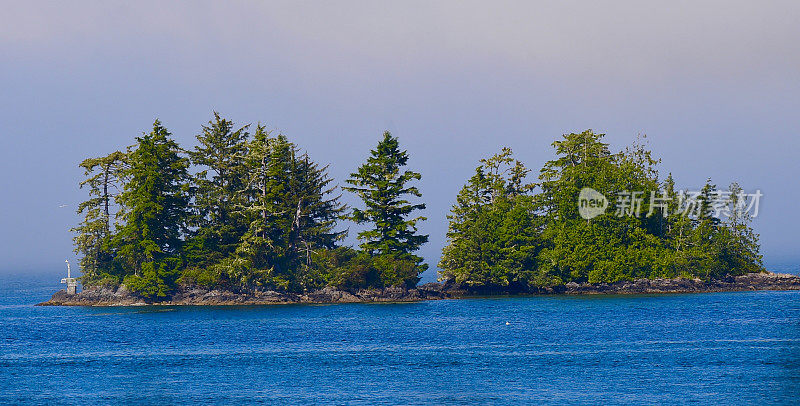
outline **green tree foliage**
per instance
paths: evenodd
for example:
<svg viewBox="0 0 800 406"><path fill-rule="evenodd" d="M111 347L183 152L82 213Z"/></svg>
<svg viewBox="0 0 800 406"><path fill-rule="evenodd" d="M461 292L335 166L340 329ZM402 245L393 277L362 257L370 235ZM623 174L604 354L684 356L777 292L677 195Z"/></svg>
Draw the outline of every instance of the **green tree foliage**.
<svg viewBox="0 0 800 406"><path fill-rule="evenodd" d="M743 190L739 184L734 182L729 186L728 205L726 209L729 214L722 228L726 234L720 243L722 250L721 259L727 264L727 268L741 270L745 272L758 272L763 271L762 257L759 252L760 251L759 236L750 226L751 217L746 212L746 202L741 198Z"/></svg>
<svg viewBox="0 0 800 406"><path fill-rule="evenodd" d="M652 218L632 215L627 211L636 207L635 201L642 200L638 207L646 214L649 210L647 203L650 194L658 189L657 173L654 168L657 163L639 140L623 152L612 154L603 139L604 135L589 131L567 134L553 144L557 158L546 163L540 173L542 193L537 196L546 219L543 233L544 247L539 256L540 272L555 283L564 283L570 281L613 281L651 276L649 263L656 263L657 241L649 231ZM610 201L610 210L621 215L602 216L591 220L582 219L578 214L577 200L579 191L588 186L609 197L624 196L627 191L641 194L628 196L631 202Z"/></svg>
<svg viewBox="0 0 800 406"><path fill-rule="evenodd" d="M422 245L428 241L428 235L418 235L417 222L426 219L421 216L410 218L414 212L425 208L425 203L410 203L408 197L422 197L416 186L409 186L410 182L421 179L420 173L401 169L407 165L408 157L407 152L400 150L398 140L387 131L368 159L346 182L352 186L342 188L355 194L364 202L365 209L354 208L348 218L359 224L371 224L372 228L363 231L358 234L362 250L376 257L388 257L377 260L376 265L381 271L383 283L391 285L417 284L419 274L427 268L420 257L413 254Z"/></svg>
<svg viewBox="0 0 800 406"><path fill-rule="evenodd" d="M338 245L347 232L336 228L346 209L328 173L328 167L316 163L283 135L272 136L261 124L252 133L215 113L213 119L201 128L195 149L184 153L159 121L124 153L116 152L106 157L88 159L81 164L88 178L80 185L89 189L90 199L79 206L84 219L75 229L76 252L80 254L85 286L125 283L132 291L148 298L168 297L180 283L232 289L280 289L300 291L329 285L355 289L413 282L424 267L420 258L411 254L427 237L413 234L416 219L395 224L395 244L380 255ZM406 164L407 154L396 149L396 139L395 150L387 149L396 168L386 176L400 176L400 182L388 182L392 193L420 195L416 188L403 187L404 183L420 176L412 172L399 173L396 169ZM391 210L391 222L425 205L414 205L395 199ZM190 175L191 164L197 169Z"/></svg>
<svg viewBox="0 0 800 406"><path fill-rule="evenodd" d="M240 209L246 201L242 192L248 169L246 164L247 144L249 136L247 126L235 129L232 121L220 117L218 113L214 111L214 119L202 127L202 131L197 137L198 145L188 154L193 164L202 169L194 178L195 187L193 191L193 216L191 221L194 231L188 240L185 252L190 264L201 267L213 264L233 253L240 239L248 229L248 224Z"/></svg>
<svg viewBox="0 0 800 406"><path fill-rule="evenodd" d="M274 136L259 124L252 133L215 113L197 136L197 147L185 153L159 121L128 150L81 162L86 178L81 184L90 197L78 207L83 220L73 229L85 286L122 283L145 298L166 298L182 283L243 290L270 289L301 291L328 286L351 289L415 285L427 265L415 253L429 238L416 230L424 204L411 201L422 196L414 184L422 175L406 169L408 154L388 131L343 189L355 193L364 205L347 212L327 171L282 134ZM565 135L553 143L556 157L543 165L536 184L527 181L530 171L506 149L483 161L459 193L449 218L448 241L440 259L441 277L468 286L520 291L572 282L611 282L639 278L676 277L718 278L741 273L763 271L757 235L750 226L739 184L732 184L727 191L720 190L709 180L696 196L677 190L672 175L660 182L655 160L641 138L623 151L612 154L602 135L589 130ZM577 196L587 186L612 199L606 213L588 220L579 216ZM337 225L344 217L367 227L358 234L360 249L339 245L345 234Z"/></svg>
<svg viewBox="0 0 800 406"><path fill-rule="evenodd" d="M126 154L116 151L106 156L86 159L79 166L85 170L86 179L80 183L81 188L87 188L90 198L78 206L77 212L84 216L80 224L71 230L76 233L74 240L76 253L81 255L80 266L82 270L82 282L86 285L99 284L103 282L115 283L119 281L119 274L113 265L114 253L110 244L112 233L112 218L111 211L115 204L115 200L123 182L122 178L126 161Z"/></svg>
<svg viewBox="0 0 800 406"><path fill-rule="evenodd" d="M180 251L183 242L182 234L188 214L189 162L164 126L156 119L151 132L137 138L137 143L127 154L127 165L123 173L126 179L123 192L117 197L124 209L122 216L124 223L119 227L113 240L117 253L117 259L122 267L134 273L125 277L125 283L134 291L148 297L164 297L169 293L180 268Z"/></svg>
<svg viewBox="0 0 800 406"><path fill-rule="evenodd" d="M336 243L344 236L344 232L335 230L337 222L345 208L339 201L340 197L333 195L335 190L327 173L327 166L320 166L312 161L284 136L271 137L260 125L248 146L246 159L247 167L243 180L246 186L240 193L247 201L240 206L240 211L247 222L247 230L242 236L234 255L216 267L239 286L266 285L295 290L300 290L325 285L325 280L315 260L323 251L335 249Z"/></svg>
<svg viewBox="0 0 800 406"><path fill-rule="evenodd" d="M612 153L600 134L589 131L567 134L553 144L557 157L546 163L540 172L539 193L503 193L513 181L516 168L522 167L522 163L511 164L510 150L484 161L460 193L449 217L448 245L444 249L440 265L442 278L473 286L547 286L573 282L600 282L676 276L710 278L763 270L758 252L758 237L746 223L747 217L733 199L726 203L735 214L723 223L718 216L720 195L738 196L742 189L733 184L729 192L720 191L709 181L694 200L686 199L685 192L677 193L672 175L660 183L655 167L658 163L645 147L643 136L621 153ZM607 214L588 220L579 216L577 203L580 190L587 187L597 190L609 198L619 197L609 202ZM503 162L510 177L501 181L488 170L493 162Z"/></svg>
<svg viewBox="0 0 800 406"><path fill-rule="evenodd" d="M536 270L536 256L540 247L541 217L536 214L533 198L529 193L534 185L524 182L529 170L519 161L513 159L511 150L505 147L501 153L483 160L473 176L458 194L457 201L449 215L448 246L444 249L439 265L444 271L443 278L475 286L498 286L527 288L529 284L538 281Z"/></svg>

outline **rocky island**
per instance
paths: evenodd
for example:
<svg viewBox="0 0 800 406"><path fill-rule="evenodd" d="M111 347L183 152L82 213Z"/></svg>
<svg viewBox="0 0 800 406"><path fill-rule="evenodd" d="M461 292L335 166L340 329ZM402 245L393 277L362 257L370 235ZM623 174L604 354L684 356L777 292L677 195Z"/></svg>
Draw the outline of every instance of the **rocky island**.
<svg viewBox="0 0 800 406"><path fill-rule="evenodd" d="M799 277L765 272L758 237L749 223L757 211L759 193L746 193L736 182L723 190L707 179L701 190L679 190L672 176L660 177L655 160L640 138L620 152L612 152L602 135L591 130L563 135L552 144L557 155L541 167L537 182L527 180L530 170L507 148L481 161L458 194L448 216L447 239L438 262L440 283L417 284L429 265L417 253L429 238L417 228L426 207L416 184L423 175L407 168L409 155L388 131L339 189L326 169L282 134L272 134L260 125L238 127L218 114L201 128L193 151L180 147L159 120L128 149L81 162L86 177L80 184L90 197L77 208L84 219L74 230L75 252L80 255L82 292L74 294L74 282L43 305L250 305L290 303L401 302L499 295L669 293L799 289ZM357 246L344 245L350 225L359 227ZM351 193L358 204L344 205L338 190Z"/></svg>

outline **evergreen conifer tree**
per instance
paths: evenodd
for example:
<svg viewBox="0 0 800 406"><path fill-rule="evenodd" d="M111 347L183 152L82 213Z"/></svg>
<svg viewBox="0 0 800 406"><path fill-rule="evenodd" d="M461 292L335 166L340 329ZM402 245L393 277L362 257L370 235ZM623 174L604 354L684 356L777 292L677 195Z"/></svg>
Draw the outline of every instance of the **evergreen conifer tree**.
<svg viewBox="0 0 800 406"><path fill-rule="evenodd" d="M245 163L248 138L247 126L235 129L232 121L222 118L214 111L214 119L202 128L202 132L197 137L199 144L189 155L193 164L203 169L194 177L193 204L193 225L195 229L186 250L191 263L201 266L212 264L231 254L249 226L239 210L244 203L242 191L245 186L247 167Z"/></svg>
<svg viewBox="0 0 800 406"><path fill-rule="evenodd" d="M358 224L370 224L371 228L363 231L358 234L362 249L371 255L382 258L378 262L382 270L384 283L389 285L414 284L418 281L418 275L426 269L427 265L422 263L422 258L412 254L428 241L428 236L419 234L417 228L417 222L426 219L422 216L411 217L414 212L425 208L425 203L413 203L407 200L411 197L422 197L416 186L411 186L409 182L422 179L419 173L402 169L407 165L408 157L407 151L400 150L398 140L387 131L368 159L346 182L352 186L342 188L358 195L364 204L364 209L354 208L348 217ZM414 266L403 264L399 261L411 262Z"/></svg>
<svg viewBox="0 0 800 406"><path fill-rule="evenodd" d="M120 282L115 279L113 264L113 254L110 244L112 233L112 219L111 210L117 195L117 191L121 190L123 181L122 176L126 160L126 155L118 150L104 157L85 159L80 165L85 171L86 179L80 184L81 188L86 187L90 198L79 205L77 212L85 216L79 225L71 230L76 233L74 240L76 253L82 255L79 265L82 271L82 282L84 286L91 286L101 282L106 278L112 278L112 282Z"/></svg>
<svg viewBox="0 0 800 406"><path fill-rule="evenodd" d="M120 264L125 270L131 272L125 279L125 283L134 291L146 297L162 297L167 295L174 286L180 266L179 256L182 243L182 234L188 214L188 187L189 177L187 171L190 161L181 155L181 150L162 123L156 119L151 132L137 138L137 143L128 153L128 164L124 172L126 183L118 199L124 207L123 222L114 238Z"/></svg>

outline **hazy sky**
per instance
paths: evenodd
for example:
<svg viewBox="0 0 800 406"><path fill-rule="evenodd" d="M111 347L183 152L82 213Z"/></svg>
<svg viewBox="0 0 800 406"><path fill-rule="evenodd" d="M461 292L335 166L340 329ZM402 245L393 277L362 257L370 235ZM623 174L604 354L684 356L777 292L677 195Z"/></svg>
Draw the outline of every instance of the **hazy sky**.
<svg viewBox="0 0 800 406"><path fill-rule="evenodd" d="M620 149L645 132L664 172L672 170L680 187L696 188L710 175L719 186L736 179L749 191L762 189L761 213L755 221L767 263L800 262L796 239L800 224L798 205L800 102L800 2L673 1L669 2L430 2L173 2L93 2L6 2L0 18L0 272L62 272L64 257L75 261L68 229L76 224L75 207L85 194L76 187L82 175L76 164L83 159L126 147L159 117L182 145L193 146L194 136L215 110L241 124L260 121L286 134L318 161L331 164L331 174L340 182L361 163L386 129L392 130L411 155L410 166L423 174L421 185L429 219L421 228L432 236L422 253L431 265L436 265L446 229L445 216L460 186L471 175L478 160L508 145L535 170L554 154L549 144L561 134L590 128L607 134L613 148Z"/></svg>

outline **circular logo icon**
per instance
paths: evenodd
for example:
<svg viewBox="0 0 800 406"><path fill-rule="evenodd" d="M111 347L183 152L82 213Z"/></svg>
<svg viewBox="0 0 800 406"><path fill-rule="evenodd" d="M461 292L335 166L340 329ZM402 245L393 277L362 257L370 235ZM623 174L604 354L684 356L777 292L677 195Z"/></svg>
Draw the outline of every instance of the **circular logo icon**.
<svg viewBox="0 0 800 406"><path fill-rule="evenodd" d="M588 220L598 216L606 211L608 204L607 198L601 193L591 188L582 188L579 194L578 201L578 210L581 217Z"/></svg>

